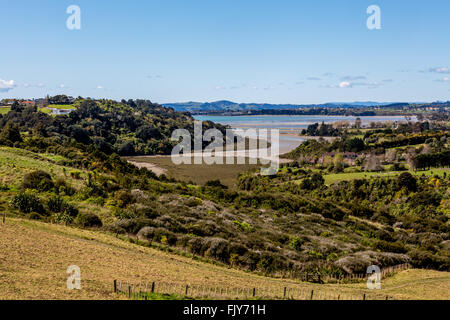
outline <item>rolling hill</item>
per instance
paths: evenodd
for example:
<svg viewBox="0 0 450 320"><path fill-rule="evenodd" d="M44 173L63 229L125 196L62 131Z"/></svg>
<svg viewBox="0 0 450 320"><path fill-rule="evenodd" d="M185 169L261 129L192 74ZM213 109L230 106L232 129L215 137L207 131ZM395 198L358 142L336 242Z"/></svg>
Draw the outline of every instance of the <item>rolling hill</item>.
<svg viewBox="0 0 450 320"><path fill-rule="evenodd" d="M382 280L382 290L369 291L363 282L350 284L329 284L325 285L306 283L293 280L269 278L200 261L191 258L162 251L154 248L144 247L120 239L111 234L33 221L6 217L6 223L0 223L0 241L8 250L0 250L0 299L118 299L127 298L113 293L113 279L135 283L149 281L164 282L182 285L186 284L213 287L270 288L281 293L286 286L300 290L314 290L318 296L323 298L339 295L343 298L360 299L365 292L370 299L383 299L387 295L394 299L448 299L450 290L450 273L426 270L406 270ZM67 276L66 270L69 265L78 265L81 271L81 290L68 290L66 286Z"/></svg>

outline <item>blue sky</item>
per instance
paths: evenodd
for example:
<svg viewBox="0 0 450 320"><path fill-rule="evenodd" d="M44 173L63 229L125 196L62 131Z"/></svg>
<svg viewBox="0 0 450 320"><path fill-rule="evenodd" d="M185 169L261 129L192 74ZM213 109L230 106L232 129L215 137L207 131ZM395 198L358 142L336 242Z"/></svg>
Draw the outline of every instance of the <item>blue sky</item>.
<svg viewBox="0 0 450 320"><path fill-rule="evenodd" d="M0 2L0 38L2 42L0 53L0 98L17 97L38 97L63 93L76 96L118 98L146 98L155 102L210 101L225 99L241 102L294 103L317 103L341 101L423 101L450 100L450 0L425 1L405 0L348 0L344 1L326 0L179 0L152 1L17 0ZM66 28L67 6L75 4L81 8L81 30L70 30ZM366 25L368 5L377 4L381 10L381 30L369 30Z"/></svg>

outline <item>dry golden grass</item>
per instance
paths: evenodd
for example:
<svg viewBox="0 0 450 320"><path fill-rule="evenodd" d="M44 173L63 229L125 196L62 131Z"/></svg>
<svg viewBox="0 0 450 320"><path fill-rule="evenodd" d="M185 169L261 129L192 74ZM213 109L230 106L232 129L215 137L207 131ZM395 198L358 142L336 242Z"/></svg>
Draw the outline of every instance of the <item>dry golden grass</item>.
<svg viewBox="0 0 450 320"><path fill-rule="evenodd" d="M189 182L191 181L197 184L204 185L207 181L219 179L221 183L231 188L236 187L236 183L239 173L245 172L251 169L258 168L259 166L255 164L249 164L246 158L246 164L237 164L236 160L234 165L224 164L220 164L208 165L204 163L202 164L185 164L177 165L173 163L171 157L167 156L138 156L136 157L127 157L126 159L141 167L150 164L149 170L153 170L157 175L163 173L170 178L173 178L182 181Z"/></svg>
<svg viewBox="0 0 450 320"><path fill-rule="evenodd" d="M386 295L396 298L413 299L448 299L450 290L450 273L422 270L409 270L383 280L383 290L368 291L363 283L340 285L336 284L322 285L303 283L285 279L275 279L201 262L185 257L168 253L155 249L136 245L116 238L109 234L26 220L8 218L5 225L0 222L0 242L2 246L0 253L0 299L117 299L112 292L113 279L125 280L130 282L149 281L161 281L179 284L203 285L223 287L244 287L271 288L281 293L285 286L307 290L313 289L318 293L360 299L365 292L369 298L382 298ZM66 285L67 275L66 270L69 265L77 265L81 268L82 290L67 290Z"/></svg>

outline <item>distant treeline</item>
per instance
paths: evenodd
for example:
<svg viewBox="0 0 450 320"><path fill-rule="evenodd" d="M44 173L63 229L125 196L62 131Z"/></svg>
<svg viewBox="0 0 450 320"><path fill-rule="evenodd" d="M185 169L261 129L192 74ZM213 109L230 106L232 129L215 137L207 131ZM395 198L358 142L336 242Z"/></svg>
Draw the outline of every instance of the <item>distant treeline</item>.
<svg viewBox="0 0 450 320"><path fill-rule="evenodd" d="M436 132L438 133L421 134L404 137L400 138L401 139L387 140L376 143L375 147L380 147L385 149L405 146L412 145L422 144L424 143L429 139L430 139L434 138L439 139L443 137L446 137L450 134L447 132Z"/></svg>
<svg viewBox="0 0 450 320"><path fill-rule="evenodd" d="M450 151L445 151L443 152L431 154L421 154L417 156L414 160L416 167L416 169L423 170L432 168L443 167L449 167L450 165Z"/></svg>
<svg viewBox="0 0 450 320"><path fill-rule="evenodd" d="M235 112L231 115L292 115L329 115L352 116L371 116L382 115L382 113L378 112L371 111L366 109L346 109L324 108L310 108L306 109L273 109L255 110L251 110L243 112ZM215 115L224 114L229 114L229 111L208 111L207 114L217 114ZM391 113L386 113L386 115L394 115Z"/></svg>

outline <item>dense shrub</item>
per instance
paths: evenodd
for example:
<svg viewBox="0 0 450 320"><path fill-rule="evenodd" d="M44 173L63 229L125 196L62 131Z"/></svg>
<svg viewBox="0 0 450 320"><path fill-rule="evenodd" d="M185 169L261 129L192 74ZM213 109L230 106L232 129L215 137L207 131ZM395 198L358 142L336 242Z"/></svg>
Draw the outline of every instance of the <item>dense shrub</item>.
<svg viewBox="0 0 450 320"><path fill-rule="evenodd" d="M41 170L37 170L32 172L25 175L23 180L22 187L24 189L35 189L41 191L47 191L51 190L54 186L54 184L51 177L48 173Z"/></svg>
<svg viewBox="0 0 450 320"><path fill-rule="evenodd" d="M400 174L397 179L398 188L403 188L403 187L410 191L416 191L417 189L417 181L415 177L408 172L403 172L405 173Z"/></svg>
<svg viewBox="0 0 450 320"><path fill-rule="evenodd" d="M58 196L54 196L50 198L49 198L47 202L47 206L50 212L60 212L64 211L64 206L65 204L64 199Z"/></svg>
<svg viewBox="0 0 450 320"><path fill-rule="evenodd" d="M107 226L106 228L112 232L117 233L125 233L136 234L143 228L147 226L151 225L151 220L143 218L135 218L131 219L124 219L116 222Z"/></svg>
<svg viewBox="0 0 450 320"><path fill-rule="evenodd" d="M55 188L55 191L58 193L62 193L66 195L71 196L75 194L76 190L67 183L65 179L61 178L57 178L54 184Z"/></svg>
<svg viewBox="0 0 450 320"><path fill-rule="evenodd" d="M405 253L407 252L407 251L403 244L402 244L398 242L390 242L383 240L379 240L374 243L374 248L383 252Z"/></svg>
<svg viewBox="0 0 450 320"><path fill-rule="evenodd" d="M300 237L292 237L289 242L289 247L297 251L300 251L302 246L303 242Z"/></svg>
<svg viewBox="0 0 450 320"><path fill-rule="evenodd" d="M228 189L228 187L222 184L220 180L218 179L214 180L210 180L205 183L205 187L211 187L223 189Z"/></svg>
<svg viewBox="0 0 450 320"><path fill-rule="evenodd" d="M32 193L28 192L21 192L13 198L12 202L12 206L17 209L23 213L28 213L35 212L41 214L45 214L45 209L39 197Z"/></svg>
<svg viewBox="0 0 450 320"><path fill-rule="evenodd" d="M116 191L115 198L117 201L119 207L124 208L129 205L129 204L134 203L135 199L131 192L127 190L121 190L117 192Z"/></svg>
<svg viewBox="0 0 450 320"><path fill-rule="evenodd" d="M430 268L438 270L446 271L450 270L450 257L444 257L438 256L424 251L414 250L408 253L411 258L411 263L414 267L421 268Z"/></svg>
<svg viewBox="0 0 450 320"><path fill-rule="evenodd" d="M54 213L53 217L57 222L70 223L76 218L79 213L78 209L72 205L67 203L63 203L63 205L60 211Z"/></svg>
<svg viewBox="0 0 450 320"><path fill-rule="evenodd" d="M79 213L74 222L78 225L84 227L102 227L102 222L100 218L96 215L92 213Z"/></svg>
<svg viewBox="0 0 450 320"><path fill-rule="evenodd" d="M309 190L313 190L322 187L324 184L324 179L321 174L315 173L309 178L306 178L302 180L301 184L301 188L304 189Z"/></svg>

